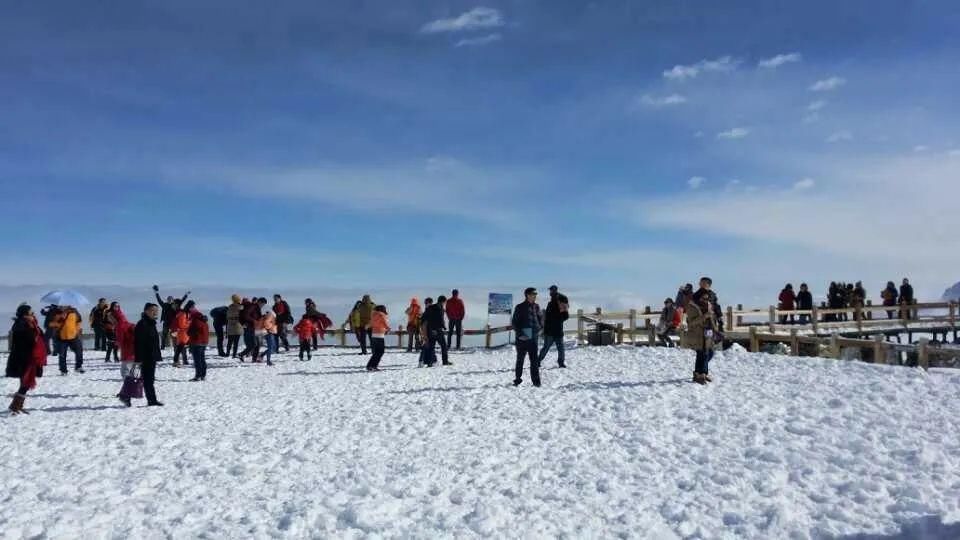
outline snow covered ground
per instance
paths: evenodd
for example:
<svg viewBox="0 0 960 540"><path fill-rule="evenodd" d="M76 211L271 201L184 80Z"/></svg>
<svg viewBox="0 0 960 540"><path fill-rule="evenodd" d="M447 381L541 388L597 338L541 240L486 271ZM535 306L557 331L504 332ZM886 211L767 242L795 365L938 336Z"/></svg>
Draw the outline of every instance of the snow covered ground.
<svg viewBox="0 0 960 540"><path fill-rule="evenodd" d="M957 537L960 509L960 373L730 352L712 362L716 382L706 388L691 383L691 354L669 349L610 348L570 350L566 371L547 361L543 388L512 387L512 350L452 354L453 368L416 369L416 356L388 351L379 374L362 370L366 359L352 350L325 349L307 364L286 359L273 368L215 360L204 383L188 382L193 368L161 367L157 386L164 408L124 408L113 398L120 384L116 365L92 363L85 375L47 375L26 403L32 415L0 418L3 480L0 490L0 538L259 538L450 537L813 538L882 535Z"/></svg>

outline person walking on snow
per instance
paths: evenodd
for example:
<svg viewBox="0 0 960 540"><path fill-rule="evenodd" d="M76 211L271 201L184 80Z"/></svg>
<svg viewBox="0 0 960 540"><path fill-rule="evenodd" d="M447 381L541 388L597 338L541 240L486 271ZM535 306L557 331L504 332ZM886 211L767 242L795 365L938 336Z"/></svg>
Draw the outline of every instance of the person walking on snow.
<svg viewBox="0 0 960 540"><path fill-rule="evenodd" d="M325 314L318 311L316 304L310 297L305 300L305 313L309 319L313 324L312 346L313 350L319 349L318 339L324 339L324 333L327 328L333 324Z"/></svg>
<svg viewBox="0 0 960 540"><path fill-rule="evenodd" d="M264 338L266 347L266 364L272 367L272 353L279 352L278 341L278 327L277 316L272 310L268 310L261 319L262 333Z"/></svg>
<svg viewBox="0 0 960 540"><path fill-rule="evenodd" d="M710 303L715 322L718 328L717 342L720 342L722 338L723 326L723 313L716 293L712 287L713 283L711 278L706 276L701 278L699 284L700 288L693 295L693 299L698 305L702 303L701 299L706 296Z"/></svg>
<svg viewBox="0 0 960 540"><path fill-rule="evenodd" d="M299 322L293 327L298 337L299 341L299 360L304 361L304 355L306 353L307 361L311 360L311 338L316 335L315 325L310 318L309 314L305 313Z"/></svg>
<svg viewBox="0 0 960 540"><path fill-rule="evenodd" d="M449 347L453 349L453 336L456 335L456 350L460 350L463 331L463 321L465 317L465 307L463 302L459 296L459 291L453 288L451 297L446 303L446 313L449 325L447 341Z"/></svg>
<svg viewBox="0 0 960 540"><path fill-rule="evenodd" d="M277 318L277 331L276 335L278 339L277 352L279 352L279 346L282 345L287 353L290 349L287 334L287 326L294 323L294 321L289 304L278 294L274 294L274 304L272 309Z"/></svg>
<svg viewBox="0 0 960 540"><path fill-rule="evenodd" d="M10 334L9 349L5 373L6 377L19 379L19 386L8 408L15 415L27 412L24 408L27 392L36 387L36 378L42 376L43 367L47 361L47 346L45 337L32 311L31 306L23 304L17 308L16 315Z"/></svg>
<svg viewBox="0 0 960 540"><path fill-rule="evenodd" d="M543 316L539 306L536 302L537 292L535 288L529 287L524 292L525 301L515 307L511 322L516 335L516 358L514 386L519 386L522 382L522 377L525 357L530 356L530 371L531 381L536 388L541 385L539 366L538 347L539 335L543 328Z"/></svg>
<svg viewBox="0 0 960 540"><path fill-rule="evenodd" d="M374 302L371 299L369 294L363 296L359 308L359 319L361 330L360 340L363 340L362 347L362 354L366 355L366 340L369 335L371 327L372 316L375 306Z"/></svg>
<svg viewBox="0 0 960 540"><path fill-rule="evenodd" d="M227 309L227 321L226 325L227 343L226 356L233 358L237 358L239 347L240 338L243 333L243 326L241 322L241 316L243 309L241 302L241 297L234 293L231 297L231 303Z"/></svg>
<svg viewBox="0 0 960 540"><path fill-rule="evenodd" d="M189 290L179 301L168 295L166 302L161 299L158 286L153 284L153 290L159 306L162 306L161 322L162 320L162 337L161 350L165 349L169 344L171 332L171 328L174 324L174 320L181 307L187 300L191 293Z"/></svg>
<svg viewBox="0 0 960 540"><path fill-rule="evenodd" d="M347 323L353 331L361 349L360 355L366 355L366 348L365 331L360 313L361 301L357 301L355 304L348 317Z"/></svg>
<svg viewBox="0 0 960 540"><path fill-rule="evenodd" d="M224 347L225 328L227 324L228 308L225 306L220 306L211 310L210 317L212 323L215 331L218 356L222 358L227 356Z"/></svg>
<svg viewBox="0 0 960 540"><path fill-rule="evenodd" d="M687 327L681 339L681 347L693 350L696 356L695 367L693 375L693 382L700 384L705 384L712 381L709 372L709 362L713 355L714 340L718 327L708 295L702 295L699 301L691 300L688 304L686 310Z"/></svg>
<svg viewBox="0 0 960 540"><path fill-rule="evenodd" d="M259 356L260 342L262 334L258 332L259 322L262 317L262 308L266 303L265 298L255 298L244 307L241 317L241 321L244 326L244 339L246 348L240 353L239 358L242 363L246 355L250 354L253 363L259 363Z"/></svg>
<svg viewBox="0 0 960 540"><path fill-rule="evenodd" d="M117 327L119 323L116 313L120 308L118 302L112 302L109 306L105 313L101 315L101 330L106 345L105 350L106 351L105 362L111 362L111 353L118 362L120 361L119 354Z"/></svg>
<svg viewBox="0 0 960 540"><path fill-rule="evenodd" d="M426 333L426 345L424 349L429 351L426 357L433 358L432 362L436 362L436 354L435 352L437 344L440 344L442 365L452 365L448 358L448 345L445 340L444 309L446 301L446 297L442 295L437 298L437 302L425 308L422 318ZM432 367L432 363L427 365Z"/></svg>
<svg viewBox="0 0 960 540"><path fill-rule="evenodd" d="M190 381L204 381L206 376L207 366L205 354L209 341L209 326L206 317L199 312L195 312L191 318L188 330L190 352L193 358L195 371L195 377Z"/></svg>
<svg viewBox="0 0 960 540"><path fill-rule="evenodd" d="M375 306L371 319L371 341L372 355L366 367L366 371L380 371L379 364L385 352L385 339L390 330L389 320L386 307L382 305Z"/></svg>
<svg viewBox="0 0 960 540"><path fill-rule="evenodd" d="M679 325L679 321L680 311L676 309L673 299L667 297L664 301L664 306L655 329L656 335L660 344L665 347L672 348L676 346L669 336Z"/></svg>
<svg viewBox="0 0 960 540"><path fill-rule="evenodd" d="M59 328L59 341L60 345L59 356L59 365L61 374L65 376L68 372L67 367L67 354L68 350L74 352L75 366L75 371L79 373L86 373L82 368L83 362L83 350L81 330L82 319L78 311L70 306L62 306L62 322Z"/></svg>
<svg viewBox="0 0 960 540"><path fill-rule="evenodd" d="M419 329L422 311L417 298L411 298L409 307L405 311L407 318L406 330L408 334L408 340L407 353L413 352L414 342L416 342L416 347L419 352L422 346L422 342Z"/></svg>
<svg viewBox="0 0 960 540"><path fill-rule="evenodd" d="M194 301L189 301L183 308L176 313L171 328L171 333L174 337L175 343L173 362L174 367L181 367L181 355L183 365L190 365L187 356L189 341L188 329L190 324L191 312L195 307Z"/></svg>
<svg viewBox="0 0 960 540"><path fill-rule="evenodd" d="M155 388L155 375L157 363L161 361L160 337L156 325L160 312L159 306L148 302L144 307L144 311L135 329L135 361L140 364L144 388L144 392L148 406L164 406L157 399ZM129 406L129 402L124 403Z"/></svg>
<svg viewBox="0 0 960 540"><path fill-rule="evenodd" d="M104 319L106 312L109 308L105 298L100 298L96 306L91 310L89 318L91 328L95 336L94 351L102 351L106 350L106 338L103 327Z"/></svg>
<svg viewBox="0 0 960 540"><path fill-rule="evenodd" d="M41 310L40 314L44 316L44 324L43 324L45 343L48 355L59 355L59 329L62 324L62 309L54 303Z"/></svg>
<svg viewBox="0 0 960 540"><path fill-rule="evenodd" d="M538 357L538 363L542 364L552 345L556 344L558 355L558 368L566 368L565 361L564 334L563 325L569 317L569 302L566 296L559 293L557 285L553 285L549 288L550 300L546 309L543 333L544 337L544 343Z"/></svg>

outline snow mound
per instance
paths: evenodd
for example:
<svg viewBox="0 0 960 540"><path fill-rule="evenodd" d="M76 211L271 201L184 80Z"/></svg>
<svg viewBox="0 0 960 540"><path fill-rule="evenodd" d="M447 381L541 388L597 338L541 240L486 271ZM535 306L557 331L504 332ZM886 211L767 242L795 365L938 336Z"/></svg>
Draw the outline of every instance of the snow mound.
<svg viewBox="0 0 960 540"><path fill-rule="evenodd" d="M481 537L800 538L858 534L896 534L921 522L939 538L960 516L960 377L949 373L841 361L753 354L737 348L719 355L710 367L716 382L704 387L691 383L692 353L673 349L606 347L568 350L568 369L556 369L554 353L547 359L542 388L512 387L514 353L508 350L452 354L453 367L417 369L415 355L388 352L378 374L364 371L365 358L349 350L326 349L305 363L286 356L274 368L214 360L205 383L188 382L193 370L161 366L157 387L165 408L122 408L115 398L120 374L114 364L93 364L85 375L46 376L28 400L31 415L0 418L4 429L0 447L7 468L0 494L1 537L243 537Z"/></svg>

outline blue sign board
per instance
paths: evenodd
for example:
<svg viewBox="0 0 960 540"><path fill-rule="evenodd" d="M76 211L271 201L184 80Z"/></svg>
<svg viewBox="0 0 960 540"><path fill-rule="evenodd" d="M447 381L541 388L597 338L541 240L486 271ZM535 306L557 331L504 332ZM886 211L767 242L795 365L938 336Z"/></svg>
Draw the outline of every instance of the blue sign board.
<svg viewBox="0 0 960 540"><path fill-rule="evenodd" d="M513 304L513 298L512 294L508 294L490 293L488 303L488 314L512 314Z"/></svg>

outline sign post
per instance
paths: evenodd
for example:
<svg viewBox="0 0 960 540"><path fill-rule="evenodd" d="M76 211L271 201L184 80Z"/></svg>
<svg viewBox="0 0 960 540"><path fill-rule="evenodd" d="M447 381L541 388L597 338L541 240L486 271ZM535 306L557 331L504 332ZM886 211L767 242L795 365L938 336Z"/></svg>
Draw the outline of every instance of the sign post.
<svg viewBox="0 0 960 540"><path fill-rule="evenodd" d="M490 319L490 315L512 315L513 299L512 294L493 293L489 293L488 304L487 324L489 327ZM510 341L510 333L508 333L508 345Z"/></svg>

